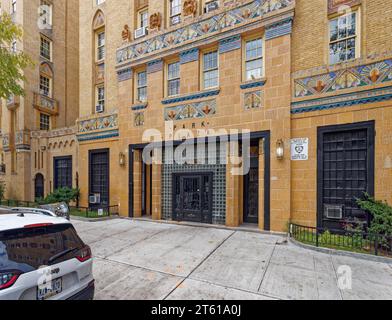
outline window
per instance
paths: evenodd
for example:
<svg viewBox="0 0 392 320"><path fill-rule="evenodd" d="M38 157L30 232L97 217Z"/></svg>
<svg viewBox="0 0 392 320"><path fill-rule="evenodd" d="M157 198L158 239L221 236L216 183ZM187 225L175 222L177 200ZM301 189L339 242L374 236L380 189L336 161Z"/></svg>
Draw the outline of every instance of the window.
<svg viewBox="0 0 392 320"><path fill-rule="evenodd" d="M12 53L16 53L17 51L17 41L15 40L13 40L11 44L11 51Z"/></svg>
<svg viewBox="0 0 392 320"><path fill-rule="evenodd" d="M218 87L219 85L219 76L218 57L218 53L217 51L214 51L203 54L203 88L205 89Z"/></svg>
<svg viewBox="0 0 392 320"><path fill-rule="evenodd" d="M141 102L143 102L147 101L147 72L144 71L142 72L137 73L137 100Z"/></svg>
<svg viewBox="0 0 392 320"><path fill-rule="evenodd" d="M40 45L40 53L41 57L42 57L48 60L51 60L51 41L45 37L41 36Z"/></svg>
<svg viewBox="0 0 392 320"><path fill-rule="evenodd" d="M179 62L175 62L168 65L168 96L172 96L179 95L180 91L180 64Z"/></svg>
<svg viewBox="0 0 392 320"><path fill-rule="evenodd" d="M219 1L217 0L205 0L204 8L204 12L207 13L211 12L215 10L219 9Z"/></svg>
<svg viewBox="0 0 392 320"><path fill-rule="evenodd" d="M98 6L104 3L106 1L104 0L96 0L96 5Z"/></svg>
<svg viewBox="0 0 392 320"><path fill-rule="evenodd" d="M105 88L104 86L100 86L98 87L97 88L97 101L96 105L97 107L96 111L101 112L103 112L105 108Z"/></svg>
<svg viewBox="0 0 392 320"><path fill-rule="evenodd" d="M17 2L16 0L12 0L11 5L11 14L12 14L16 13L17 7Z"/></svg>
<svg viewBox="0 0 392 320"><path fill-rule="evenodd" d="M52 24L52 3L46 0L41 0L40 3L40 22L41 22L43 26L51 26Z"/></svg>
<svg viewBox="0 0 392 320"><path fill-rule="evenodd" d="M50 97L51 95L51 79L43 75L40 75L40 94L45 96Z"/></svg>
<svg viewBox="0 0 392 320"><path fill-rule="evenodd" d="M97 34L97 60L100 61L104 59L105 59L105 32L101 32Z"/></svg>
<svg viewBox="0 0 392 320"><path fill-rule="evenodd" d="M140 12L139 13L139 28L147 28L148 26L148 22L149 18L148 14L148 10L144 10Z"/></svg>
<svg viewBox="0 0 392 320"><path fill-rule="evenodd" d="M263 71L263 50L262 46L264 41L260 38L253 40L247 41L245 47L245 80L248 81L258 79L262 77Z"/></svg>
<svg viewBox="0 0 392 320"><path fill-rule="evenodd" d="M358 34L358 22L357 11L349 14L341 16L337 18L330 21L330 43L329 47L330 53L330 63L334 64L354 59L358 57L357 51L359 47L357 42L359 38L357 32Z"/></svg>
<svg viewBox="0 0 392 320"><path fill-rule="evenodd" d="M49 131L50 129L50 116L46 114L41 113L40 116L40 130L45 131Z"/></svg>
<svg viewBox="0 0 392 320"><path fill-rule="evenodd" d="M72 188L72 156L67 156L69 157L62 157L54 158L54 189L56 190L60 188Z"/></svg>
<svg viewBox="0 0 392 320"><path fill-rule="evenodd" d="M89 196L99 195L99 203L90 203L91 206L108 206L110 197L109 196L109 150L93 150L89 152Z"/></svg>
<svg viewBox="0 0 392 320"><path fill-rule="evenodd" d="M175 25L181 22L181 15L182 9L181 0L170 0L169 6L170 18L170 25Z"/></svg>

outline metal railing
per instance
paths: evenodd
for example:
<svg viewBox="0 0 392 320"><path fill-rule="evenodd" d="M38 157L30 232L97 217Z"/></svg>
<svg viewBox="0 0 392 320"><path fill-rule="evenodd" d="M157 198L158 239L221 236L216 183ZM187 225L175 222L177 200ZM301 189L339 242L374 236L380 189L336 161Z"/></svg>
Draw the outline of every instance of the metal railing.
<svg viewBox="0 0 392 320"><path fill-rule="evenodd" d="M82 207L70 206L70 210L71 216L77 216L89 218L98 218L105 217L118 216L119 214L119 206L117 205L115 206L111 206L89 207Z"/></svg>
<svg viewBox="0 0 392 320"><path fill-rule="evenodd" d="M362 232L339 230L334 230L322 228L309 227L295 224L290 224L290 237L302 243L312 245L318 247L322 247L359 253L369 254L379 256L387 256L392 257L392 237L384 235Z"/></svg>
<svg viewBox="0 0 392 320"><path fill-rule="evenodd" d="M36 208L40 206L36 203L34 202L15 200L0 200L0 204L1 206L12 207L19 207Z"/></svg>

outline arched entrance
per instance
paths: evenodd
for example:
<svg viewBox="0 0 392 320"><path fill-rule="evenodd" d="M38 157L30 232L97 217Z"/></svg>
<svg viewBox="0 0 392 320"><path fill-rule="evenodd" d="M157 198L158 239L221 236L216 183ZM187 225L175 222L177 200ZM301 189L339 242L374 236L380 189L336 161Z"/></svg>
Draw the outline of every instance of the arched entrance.
<svg viewBox="0 0 392 320"><path fill-rule="evenodd" d="M42 174L38 173L35 177L35 199L39 198L43 198L44 196L44 177Z"/></svg>

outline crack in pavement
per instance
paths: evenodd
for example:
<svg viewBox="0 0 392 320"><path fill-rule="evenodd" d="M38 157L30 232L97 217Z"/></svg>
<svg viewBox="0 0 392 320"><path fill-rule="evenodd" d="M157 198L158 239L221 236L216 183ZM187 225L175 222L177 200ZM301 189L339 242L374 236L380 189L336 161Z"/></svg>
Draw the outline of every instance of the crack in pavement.
<svg viewBox="0 0 392 320"><path fill-rule="evenodd" d="M188 279L189 279L192 274L209 258L221 247L223 246L223 244L227 242L236 232L237 231L234 231L226 238L214 249L203 259L202 260L178 285L171 291L169 293L163 300L167 300L168 297L176 290Z"/></svg>

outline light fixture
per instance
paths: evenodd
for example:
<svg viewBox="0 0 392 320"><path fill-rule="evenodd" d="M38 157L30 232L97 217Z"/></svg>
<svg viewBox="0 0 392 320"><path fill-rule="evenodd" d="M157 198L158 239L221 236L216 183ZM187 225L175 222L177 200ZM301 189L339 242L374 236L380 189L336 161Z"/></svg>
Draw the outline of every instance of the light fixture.
<svg viewBox="0 0 392 320"><path fill-rule="evenodd" d="M119 165L121 166L125 166L126 164L126 157L125 153L121 152L120 151L119 158Z"/></svg>
<svg viewBox="0 0 392 320"><path fill-rule="evenodd" d="M277 141L276 148L276 155L278 160L283 160L284 156L284 143L282 139L280 139Z"/></svg>

